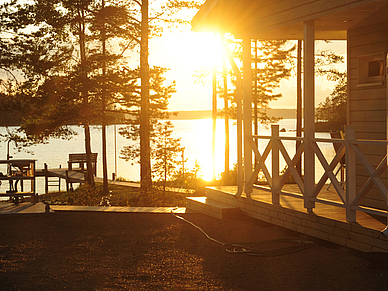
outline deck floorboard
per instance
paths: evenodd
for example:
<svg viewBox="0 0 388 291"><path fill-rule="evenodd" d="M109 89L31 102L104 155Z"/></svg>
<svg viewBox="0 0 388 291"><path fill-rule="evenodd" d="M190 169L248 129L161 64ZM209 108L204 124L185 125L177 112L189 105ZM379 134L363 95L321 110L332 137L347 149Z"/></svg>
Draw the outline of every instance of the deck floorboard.
<svg viewBox="0 0 388 291"><path fill-rule="evenodd" d="M315 207L313 211L316 215L338 221L342 222L346 222L346 212L345 208L330 205L319 202L315 202ZM387 226L387 217L371 215L360 211L356 211L357 223L364 227L381 231ZM304 207L303 199L280 195L280 206L297 211L306 213L307 211ZM341 201L335 191L334 187L332 185L328 190L326 185L320 192L317 198L331 200L337 202ZM257 189L254 189L252 195L252 199L264 202L270 204L272 204L271 192ZM217 186L212 188L227 193L233 194L237 192L237 186ZM286 184L283 188L284 191L301 194L301 192L296 184Z"/></svg>

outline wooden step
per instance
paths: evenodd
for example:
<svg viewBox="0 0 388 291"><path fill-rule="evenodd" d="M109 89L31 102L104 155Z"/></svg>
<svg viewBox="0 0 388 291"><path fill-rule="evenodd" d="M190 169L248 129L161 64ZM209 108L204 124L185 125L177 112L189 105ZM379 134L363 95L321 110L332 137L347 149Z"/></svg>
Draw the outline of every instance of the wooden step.
<svg viewBox="0 0 388 291"><path fill-rule="evenodd" d="M230 206L231 207L237 208L239 207L238 203L238 199L236 199L235 193L231 192L221 191L215 187L206 187L205 194L208 199L214 201L218 202L223 203Z"/></svg>
<svg viewBox="0 0 388 291"><path fill-rule="evenodd" d="M233 206L217 201L211 200L204 196L200 197L186 197L186 212L198 212L219 219L226 219L240 214L240 208Z"/></svg>

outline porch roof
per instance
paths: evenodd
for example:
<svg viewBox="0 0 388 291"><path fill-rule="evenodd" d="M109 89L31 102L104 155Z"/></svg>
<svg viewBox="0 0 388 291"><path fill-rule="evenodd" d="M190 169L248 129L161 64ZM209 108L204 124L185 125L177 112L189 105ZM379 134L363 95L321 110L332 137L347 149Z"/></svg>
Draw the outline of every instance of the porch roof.
<svg viewBox="0 0 388 291"><path fill-rule="evenodd" d="M316 0L312 1L302 0L280 0L276 1L260 0L207 0L192 20L192 31L223 32L227 32L231 33L238 38L249 37L253 39L303 39L303 21L315 20L315 39L345 40L347 31L372 14L388 4L388 0Z"/></svg>

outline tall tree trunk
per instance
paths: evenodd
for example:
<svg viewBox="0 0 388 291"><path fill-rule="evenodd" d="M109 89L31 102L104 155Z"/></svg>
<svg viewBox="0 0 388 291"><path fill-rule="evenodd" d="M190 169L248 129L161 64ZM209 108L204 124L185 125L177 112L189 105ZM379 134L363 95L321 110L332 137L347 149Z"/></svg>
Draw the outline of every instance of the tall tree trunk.
<svg viewBox="0 0 388 291"><path fill-rule="evenodd" d="M224 56L223 61L223 82L224 96L225 122L225 163L224 168L225 166L224 172L225 182L227 181L229 182L230 167L229 162L229 153L230 149L229 138L229 125L228 110L229 106L228 101L228 94L227 79L226 60L226 56Z"/></svg>
<svg viewBox="0 0 388 291"><path fill-rule="evenodd" d="M94 186L94 180L92 168L91 153L91 141L90 137L89 116L90 112L89 107L88 93L88 89L86 85L87 81L86 55L85 38L85 25L84 20L85 18L84 11L82 8L78 10L79 18L79 32L80 50L82 73L83 78L82 83L82 95L84 108L84 112L83 122L85 137L85 149L87 165L87 183Z"/></svg>
<svg viewBox="0 0 388 291"><path fill-rule="evenodd" d="M216 78L217 70L215 60L213 65L212 80L212 181L216 181L216 133L217 113L217 76Z"/></svg>
<svg viewBox="0 0 388 291"><path fill-rule="evenodd" d="M140 174L141 194L146 201L147 201L148 192L152 186L151 175L150 145L150 132L149 109L149 75L148 52L148 0L143 0L142 3L141 40L140 51L140 63L141 85L141 99L140 122Z"/></svg>
<svg viewBox="0 0 388 291"><path fill-rule="evenodd" d="M102 94L101 98L102 112L102 152L103 174L103 195L107 196L109 193L108 183L107 162L107 155L106 132L106 116L105 112L106 108L106 61L106 42L105 19L105 11L103 11L103 16L102 39L102 53L103 57L102 70L103 79L102 86ZM106 1L102 0L102 9L104 10L105 6L105 2Z"/></svg>

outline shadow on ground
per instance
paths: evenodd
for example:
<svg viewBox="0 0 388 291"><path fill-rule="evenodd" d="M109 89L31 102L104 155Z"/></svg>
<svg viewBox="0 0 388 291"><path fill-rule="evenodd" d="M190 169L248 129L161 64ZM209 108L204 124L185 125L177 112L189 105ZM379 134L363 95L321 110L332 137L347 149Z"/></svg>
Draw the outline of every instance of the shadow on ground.
<svg viewBox="0 0 388 291"><path fill-rule="evenodd" d="M351 251L345 248L315 240L314 247L295 253L279 256L259 257L226 253L225 247L208 240L199 230L169 214L117 213L58 212L50 214L28 215L0 215L0 281L2 290L59 290L63 289L80 290L277 290L386 290L388 271L384 266L377 266L369 263L361 253ZM247 218L237 218L221 221L199 214L184 214L183 216L200 227L212 237L222 242L247 242L280 239L310 239L297 233Z"/></svg>

